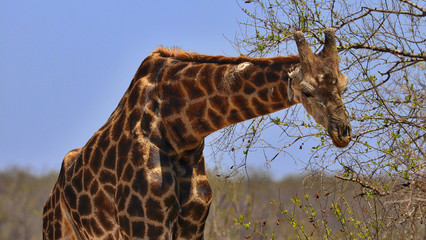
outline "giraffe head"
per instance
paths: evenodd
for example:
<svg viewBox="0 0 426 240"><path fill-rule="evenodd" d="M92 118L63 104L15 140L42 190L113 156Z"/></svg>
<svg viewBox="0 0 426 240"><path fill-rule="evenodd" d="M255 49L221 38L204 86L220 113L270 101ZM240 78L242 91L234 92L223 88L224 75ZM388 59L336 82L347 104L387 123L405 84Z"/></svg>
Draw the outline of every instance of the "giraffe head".
<svg viewBox="0 0 426 240"><path fill-rule="evenodd" d="M299 53L300 59L300 65L289 74L290 79L288 89L288 95L290 102L302 103L307 112L315 118L316 122L327 128L334 145L338 147L344 147L348 145L351 139L351 128L348 114L343 101L342 96L347 87L348 78L342 74L339 68L339 64L334 29L329 28L324 31L325 37L325 44L323 50L318 54L314 54L307 43L302 32L296 32L294 36Z"/></svg>

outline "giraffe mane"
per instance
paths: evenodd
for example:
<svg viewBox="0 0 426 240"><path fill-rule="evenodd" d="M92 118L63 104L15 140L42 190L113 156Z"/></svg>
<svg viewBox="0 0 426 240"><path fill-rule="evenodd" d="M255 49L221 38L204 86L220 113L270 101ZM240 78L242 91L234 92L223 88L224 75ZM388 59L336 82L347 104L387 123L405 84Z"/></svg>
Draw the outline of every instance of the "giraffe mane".
<svg viewBox="0 0 426 240"><path fill-rule="evenodd" d="M189 52L178 48L171 48L159 47L153 51L153 54L158 54L163 57L168 57L177 59L183 61L205 63L232 64L239 64L245 62L250 62L257 65L268 65L274 63L299 63L299 56L293 55L282 57L284 56L279 56L271 58L254 58L245 56L235 57L205 55L193 52Z"/></svg>

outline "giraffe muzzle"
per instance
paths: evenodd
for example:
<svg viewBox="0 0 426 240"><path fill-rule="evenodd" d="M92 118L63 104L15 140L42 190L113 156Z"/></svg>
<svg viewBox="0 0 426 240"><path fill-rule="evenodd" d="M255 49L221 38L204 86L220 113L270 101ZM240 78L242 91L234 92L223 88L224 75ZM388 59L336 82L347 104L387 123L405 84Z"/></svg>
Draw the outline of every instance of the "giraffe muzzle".
<svg viewBox="0 0 426 240"><path fill-rule="evenodd" d="M328 127L328 131L334 145L338 147L342 148L347 146L351 140L351 125L347 122L340 120L332 120Z"/></svg>

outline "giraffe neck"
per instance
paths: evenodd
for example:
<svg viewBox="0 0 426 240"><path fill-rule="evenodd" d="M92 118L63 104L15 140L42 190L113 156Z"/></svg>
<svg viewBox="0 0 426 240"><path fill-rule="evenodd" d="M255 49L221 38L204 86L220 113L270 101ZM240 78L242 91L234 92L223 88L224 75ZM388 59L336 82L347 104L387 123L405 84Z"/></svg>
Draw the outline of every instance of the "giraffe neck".
<svg viewBox="0 0 426 240"><path fill-rule="evenodd" d="M120 105L127 108L125 124L130 135L139 135L149 139L151 143L166 149L172 148L175 152L181 153L199 147L205 137L209 134L232 124L277 111L291 106L287 96L288 72L296 67L299 61L297 56L256 59L245 57L233 58L208 56L160 49L153 53L142 63Z"/></svg>

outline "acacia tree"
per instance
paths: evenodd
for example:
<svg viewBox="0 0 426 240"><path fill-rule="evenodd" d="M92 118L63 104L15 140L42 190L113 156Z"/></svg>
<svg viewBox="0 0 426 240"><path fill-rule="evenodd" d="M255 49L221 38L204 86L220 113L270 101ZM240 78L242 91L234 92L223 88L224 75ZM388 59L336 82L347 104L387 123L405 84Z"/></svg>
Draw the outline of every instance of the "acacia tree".
<svg viewBox="0 0 426 240"><path fill-rule="evenodd" d="M242 55L263 56L286 55L291 52L296 53L293 41L293 33L299 30L303 31L312 47L318 51L324 40L323 30L328 27L335 27L342 72L349 77L349 87L344 97L351 119L353 140L347 148L337 150L327 138L326 130L317 124L299 107L293 107L280 113L260 118L223 130L222 135L212 142L219 151L227 150L235 161L232 170L244 167L251 150L263 149L266 163L285 156L289 156L298 148L311 148L311 157L305 163L307 168L313 173L332 174L340 181L357 183L361 187L354 196L365 200L373 213L367 220L374 230L374 237L378 238L391 229L398 229L402 237L420 238L420 234L425 234L423 225L426 219L425 143L426 139L425 82L426 38L426 2L419 0L336 1L336 0L239 1L241 9L247 14L247 20L240 23L240 32L232 42L235 47ZM271 132L281 132L279 139L267 137Z"/></svg>

